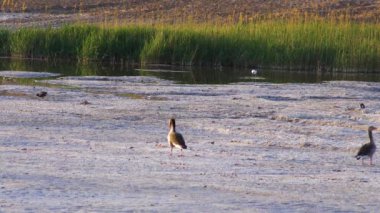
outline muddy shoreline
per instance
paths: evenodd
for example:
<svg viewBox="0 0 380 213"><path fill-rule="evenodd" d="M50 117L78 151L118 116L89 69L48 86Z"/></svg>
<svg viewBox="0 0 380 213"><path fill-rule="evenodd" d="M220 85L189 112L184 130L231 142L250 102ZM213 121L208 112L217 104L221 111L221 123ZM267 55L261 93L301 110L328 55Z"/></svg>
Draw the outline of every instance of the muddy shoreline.
<svg viewBox="0 0 380 213"><path fill-rule="evenodd" d="M240 83L225 85L181 85L151 77L59 77L51 80L39 80L37 85L4 84L0 86L0 124L0 148L1 176L0 209L5 212L14 211L178 211L186 209L193 211L261 211L276 212L332 211L367 212L375 211L380 207L378 193L380 186L378 154L375 154L375 166L364 166L353 157L360 146L368 141L366 129L369 125L379 126L380 108L377 98L380 92L380 83L352 82L328 82L317 84ZM183 134L189 148L184 153L186 157L178 157L179 150L175 150L175 156L170 156L166 140L167 120L170 116L177 118L177 130ZM44 98L37 98L35 93L46 90L49 94ZM363 102L367 107L364 112L358 105ZM379 134L374 132L375 141Z"/></svg>

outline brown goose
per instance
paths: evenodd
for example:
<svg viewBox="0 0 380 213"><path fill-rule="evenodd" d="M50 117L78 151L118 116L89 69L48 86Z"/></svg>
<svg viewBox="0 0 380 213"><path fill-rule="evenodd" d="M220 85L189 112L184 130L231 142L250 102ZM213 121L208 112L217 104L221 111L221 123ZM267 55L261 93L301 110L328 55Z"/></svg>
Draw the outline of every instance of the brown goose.
<svg viewBox="0 0 380 213"><path fill-rule="evenodd" d="M172 151L174 147L181 149L181 155L179 156L182 156L182 149L187 149L184 138L183 137L181 134L175 131L175 119L171 118L169 121L169 127L170 129L167 137L169 145L171 149L170 155L172 155Z"/></svg>
<svg viewBox="0 0 380 213"><path fill-rule="evenodd" d="M370 160L370 165L372 165L372 158L376 150L376 146L372 135L372 131L377 129L376 127L370 126L368 129L369 139L370 137L370 142L368 143L363 145L358 152L359 153L355 156L357 159L358 161L361 157L362 159L362 164L364 164L364 160L363 157L368 156L369 156Z"/></svg>

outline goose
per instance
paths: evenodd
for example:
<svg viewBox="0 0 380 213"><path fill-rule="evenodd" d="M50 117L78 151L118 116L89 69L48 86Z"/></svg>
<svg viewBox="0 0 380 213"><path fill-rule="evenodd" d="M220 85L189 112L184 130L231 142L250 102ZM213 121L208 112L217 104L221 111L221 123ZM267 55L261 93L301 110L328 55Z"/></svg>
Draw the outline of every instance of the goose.
<svg viewBox="0 0 380 213"><path fill-rule="evenodd" d="M373 138L372 131L377 129L376 127L370 126L368 129L368 131L370 142L366 144L363 145L358 152L356 156L355 156L358 161L361 157L362 159L362 164L364 164L364 160L363 157L368 156L370 159L370 165L372 165L372 158L376 150L376 146Z"/></svg>
<svg viewBox="0 0 380 213"><path fill-rule="evenodd" d="M37 92L36 96L43 98L47 95L47 92L46 91L42 91L38 93Z"/></svg>
<svg viewBox="0 0 380 213"><path fill-rule="evenodd" d="M187 149L184 138L183 137L181 133L176 132L175 127L175 119L173 118L172 117L169 121L169 132L167 136L168 142L171 149L170 155L172 155L172 151L174 147L181 149L181 155L179 156L182 156L182 151L183 149Z"/></svg>

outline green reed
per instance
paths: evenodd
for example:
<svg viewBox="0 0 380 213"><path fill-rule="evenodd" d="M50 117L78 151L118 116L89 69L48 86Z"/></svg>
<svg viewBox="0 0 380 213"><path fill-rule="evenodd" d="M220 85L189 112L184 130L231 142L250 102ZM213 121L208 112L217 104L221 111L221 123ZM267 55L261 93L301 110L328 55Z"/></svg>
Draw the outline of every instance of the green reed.
<svg viewBox="0 0 380 213"><path fill-rule="evenodd" d="M114 63L125 62L174 64L183 65L198 65L243 67L264 66L294 69L343 70L380 71L380 24L354 23L347 21L325 20L280 21L260 21L244 24L213 25L208 24L152 25L141 24L137 25L72 25L59 28L35 29L27 28L14 31L0 30L0 56L55 59L65 58L76 59L83 62L91 60L104 61Z"/></svg>
<svg viewBox="0 0 380 213"><path fill-rule="evenodd" d="M0 30L0 56L8 56L10 53L9 44L10 36L10 32L6 30Z"/></svg>

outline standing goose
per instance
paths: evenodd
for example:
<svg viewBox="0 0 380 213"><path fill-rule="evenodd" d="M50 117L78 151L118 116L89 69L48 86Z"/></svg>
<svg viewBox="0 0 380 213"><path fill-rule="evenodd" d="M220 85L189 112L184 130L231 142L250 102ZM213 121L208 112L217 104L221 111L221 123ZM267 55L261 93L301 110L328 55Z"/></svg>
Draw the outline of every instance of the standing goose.
<svg viewBox="0 0 380 213"><path fill-rule="evenodd" d="M358 161L361 157L362 159L362 164L364 164L364 160L363 157L365 156L369 156L370 160L370 165L372 165L372 158L376 150L376 146L373 138L372 131L377 129L376 127L370 126L368 129L369 139L370 137L370 142L366 144L363 145L360 149L357 155L355 156L357 159Z"/></svg>
<svg viewBox="0 0 380 213"><path fill-rule="evenodd" d="M187 149L187 147L185 143L185 141L182 135L179 133L175 131L175 119L171 118L169 121L169 127L170 129L167 137L169 145L171 149L170 155L172 155L172 151L174 147L181 149L181 157L182 155L182 149Z"/></svg>

